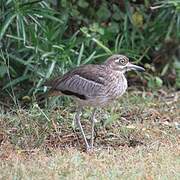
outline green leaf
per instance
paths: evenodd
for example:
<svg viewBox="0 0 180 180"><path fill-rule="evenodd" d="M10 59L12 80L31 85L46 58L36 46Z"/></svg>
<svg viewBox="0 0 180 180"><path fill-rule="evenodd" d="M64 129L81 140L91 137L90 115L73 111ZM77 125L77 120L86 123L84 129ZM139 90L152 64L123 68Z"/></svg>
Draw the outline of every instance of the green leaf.
<svg viewBox="0 0 180 180"><path fill-rule="evenodd" d="M51 75L55 67L56 61L52 61L52 62L46 72L47 72L46 75L46 79L48 79Z"/></svg>
<svg viewBox="0 0 180 180"><path fill-rule="evenodd" d="M118 33L119 31L119 24L115 22L112 22L108 28L109 31L113 33Z"/></svg>
<svg viewBox="0 0 180 180"><path fill-rule="evenodd" d="M163 84L163 82L161 78L156 76L154 77L150 77L150 79L148 81L148 87L152 89L157 88L161 88Z"/></svg>
<svg viewBox="0 0 180 180"><path fill-rule="evenodd" d="M78 6L83 8L87 8L89 5L89 3L84 0L79 0L78 2Z"/></svg>
<svg viewBox="0 0 180 180"><path fill-rule="evenodd" d="M95 38L92 38L92 42L93 40L96 44L97 42L97 46L98 45L103 49L104 49L105 52L109 54L112 54L112 52L109 48L104 45L103 44L102 42Z"/></svg>
<svg viewBox="0 0 180 180"><path fill-rule="evenodd" d="M22 59L11 54L9 54L9 57L13 59L21 64L22 64L26 66L28 66L26 65L33 67L31 68L35 68L30 64L28 63L30 62L25 61Z"/></svg>
<svg viewBox="0 0 180 180"><path fill-rule="evenodd" d="M71 11L71 16L78 17L80 13L76 8L73 8Z"/></svg>
<svg viewBox="0 0 180 180"><path fill-rule="evenodd" d="M100 6L100 8L97 12L97 15L100 20L103 21L107 20L109 17L110 19L111 13L108 8L106 4L102 4L104 5Z"/></svg>
<svg viewBox="0 0 180 180"><path fill-rule="evenodd" d="M78 58L77 62L77 66L79 66L81 62L82 57L84 50L84 43L82 43L81 47Z"/></svg>
<svg viewBox="0 0 180 180"><path fill-rule="evenodd" d="M118 6L114 4L113 5L113 10L114 12L112 16L114 20L119 21L121 18L121 12Z"/></svg>
<svg viewBox="0 0 180 180"><path fill-rule="evenodd" d="M67 0L61 0L61 5L62 7L67 8L68 4Z"/></svg>
<svg viewBox="0 0 180 180"><path fill-rule="evenodd" d="M168 70L170 64L168 64L170 63L166 64L163 68L162 73L161 71L161 76L164 76Z"/></svg>
<svg viewBox="0 0 180 180"><path fill-rule="evenodd" d="M86 64L92 61L93 60L96 53L96 51L94 51L88 58L84 60L82 64Z"/></svg>
<svg viewBox="0 0 180 180"><path fill-rule="evenodd" d="M101 27L100 26L98 23L93 23L92 26L91 24L89 29L93 32L97 32L102 35L104 35L104 29Z"/></svg>
<svg viewBox="0 0 180 180"><path fill-rule="evenodd" d="M6 73L6 66L2 66L4 65L0 66L0 78L3 78Z"/></svg>
<svg viewBox="0 0 180 180"><path fill-rule="evenodd" d="M27 76L22 76L13 80L6 84L3 88L3 90L11 86L13 86L27 79L29 79L29 76L25 75Z"/></svg>
<svg viewBox="0 0 180 180"><path fill-rule="evenodd" d="M159 77L155 77L155 81L156 87L160 88L161 86L162 88L163 83L162 79Z"/></svg>
<svg viewBox="0 0 180 180"><path fill-rule="evenodd" d="M0 40L1 40L5 33L7 29L13 20L16 16L16 14L14 14L12 15L6 19L6 20L2 26L2 27L0 31Z"/></svg>

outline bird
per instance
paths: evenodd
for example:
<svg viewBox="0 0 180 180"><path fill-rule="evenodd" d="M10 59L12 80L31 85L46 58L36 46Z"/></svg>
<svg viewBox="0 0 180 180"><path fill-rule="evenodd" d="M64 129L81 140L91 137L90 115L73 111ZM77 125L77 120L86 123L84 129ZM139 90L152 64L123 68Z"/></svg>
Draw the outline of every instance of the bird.
<svg viewBox="0 0 180 180"><path fill-rule="evenodd" d="M94 146L94 132L95 120L96 122L95 116L97 108L100 108L106 106L111 103L116 99L122 96L125 92L128 86L127 81L125 74L128 71L133 70L142 71L146 71L143 67L135 65L129 62L129 58L124 55L119 54L115 54L110 56L107 60L100 64L90 64L82 65L71 70L61 76L59 76L46 82L45 85L50 88L47 96L57 96L62 95L71 97L76 102L77 106L75 117L75 121L79 128L83 137L87 151L93 150ZM90 118L91 122L91 139L90 144L88 141L84 132L83 128L81 124L81 117L83 108L88 106L89 107L93 107L92 113Z"/></svg>

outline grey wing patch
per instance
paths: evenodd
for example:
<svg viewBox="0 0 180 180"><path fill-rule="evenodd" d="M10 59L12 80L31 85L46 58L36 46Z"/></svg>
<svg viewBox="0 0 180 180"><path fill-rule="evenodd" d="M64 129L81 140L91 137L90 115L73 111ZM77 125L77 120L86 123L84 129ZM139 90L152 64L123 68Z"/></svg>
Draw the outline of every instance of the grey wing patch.
<svg viewBox="0 0 180 180"><path fill-rule="evenodd" d="M93 96L98 96L102 88L102 84L97 83L97 81L92 81L94 80L87 79L81 76L76 74L76 75L71 76L71 77L66 79L58 84L57 85L55 89L58 90L59 90L63 93L64 92L68 92L67 96L71 94L78 97L78 95L82 97L83 97L83 99L91 98Z"/></svg>

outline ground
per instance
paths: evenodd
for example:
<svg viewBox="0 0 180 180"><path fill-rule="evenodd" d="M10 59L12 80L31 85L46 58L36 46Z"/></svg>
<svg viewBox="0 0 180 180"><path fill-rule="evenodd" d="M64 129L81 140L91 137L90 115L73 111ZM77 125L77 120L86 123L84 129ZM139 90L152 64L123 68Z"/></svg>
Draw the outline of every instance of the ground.
<svg viewBox="0 0 180 180"><path fill-rule="evenodd" d="M115 102L113 106L99 110L96 117L98 121L96 125L95 148L93 152L85 152L84 145L81 135L77 128L72 126L72 122L74 114L74 104L68 102L62 106L41 109L36 103L28 110L22 109L18 109L5 112L2 111L0 118L0 179L97 179L145 179L149 180L154 179L180 179L180 106L179 93L172 90L161 90L153 92L147 92L135 90L129 90L121 99ZM87 120L92 109L86 109L82 119L82 123L88 138L90 134L90 121Z"/></svg>

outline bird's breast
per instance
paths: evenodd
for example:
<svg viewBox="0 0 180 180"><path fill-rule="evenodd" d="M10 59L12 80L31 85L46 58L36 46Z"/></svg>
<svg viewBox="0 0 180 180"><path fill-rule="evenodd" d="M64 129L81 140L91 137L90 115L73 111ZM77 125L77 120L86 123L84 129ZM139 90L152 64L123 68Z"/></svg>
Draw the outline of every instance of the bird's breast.
<svg viewBox="0 0 180 180"><path fill-rule="evenodd" d="M124 94L127 88L127 81L125 76L123 75L125 74L115 74L112 80L109 84L109 88L108 86L107 90L108 88L107 93L108 96L113 98L117 98L123 94Z"/></svg>

